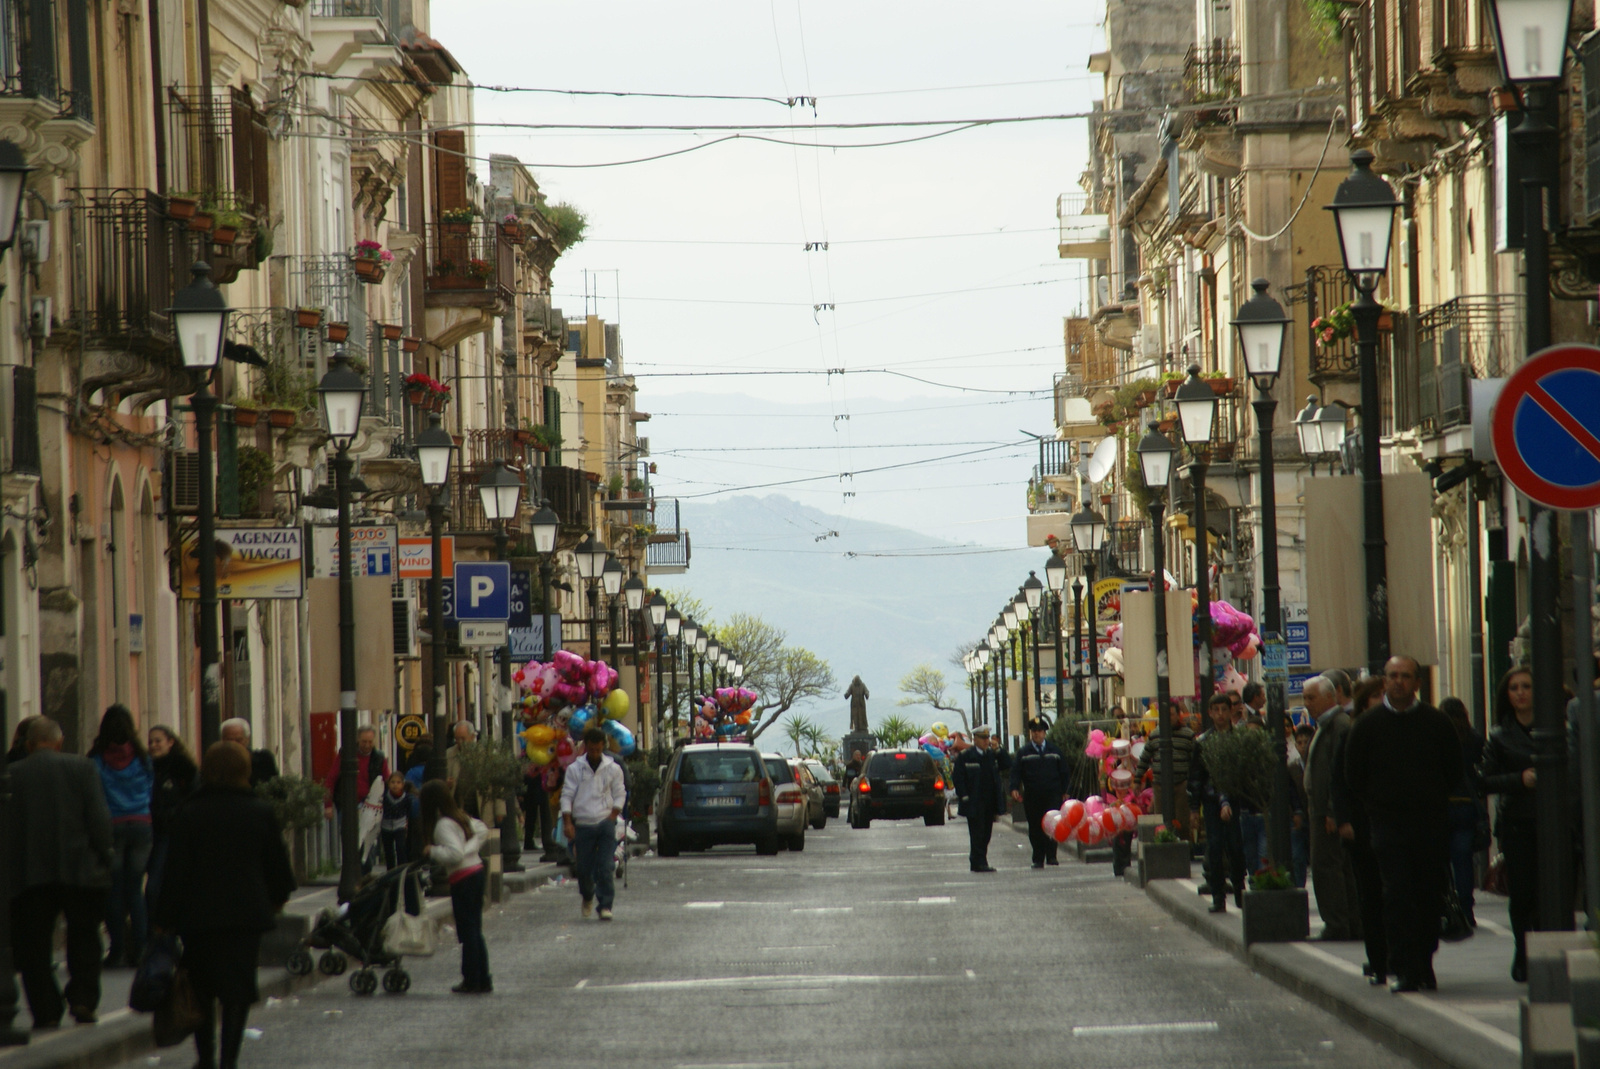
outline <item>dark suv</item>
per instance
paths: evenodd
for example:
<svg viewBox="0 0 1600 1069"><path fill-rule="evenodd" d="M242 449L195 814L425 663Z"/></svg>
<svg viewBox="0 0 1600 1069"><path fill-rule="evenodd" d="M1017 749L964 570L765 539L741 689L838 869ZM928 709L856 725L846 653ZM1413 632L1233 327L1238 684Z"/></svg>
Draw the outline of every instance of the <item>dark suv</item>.
<svg viewBox="0 0 1600 1069"><path fill-rule="evenodd" d="M945 821L945 785L942 770L926 753L919 751L873 751L866 759L861 773L849 787L850 800L849 823L854 828L867 828L873 819L908 819L922 817L927 825L943 825Z"/></svg>
<svg viewBox="0 0 1600 1069"><path fill-rule="evenodd" d="M774 785L759 750L750 744L689 744L677 750L665 769L656 803L658 856L677 857L681 849L703 849L715 844L753 844L759 854L777 854L779 844Z"/></svg>

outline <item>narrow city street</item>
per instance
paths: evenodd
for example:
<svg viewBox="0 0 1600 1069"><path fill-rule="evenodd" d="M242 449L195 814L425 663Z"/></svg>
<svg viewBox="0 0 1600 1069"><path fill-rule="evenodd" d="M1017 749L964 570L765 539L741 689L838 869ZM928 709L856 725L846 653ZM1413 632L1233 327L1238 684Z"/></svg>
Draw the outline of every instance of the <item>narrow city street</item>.
<svg viewBox="0 0 1600 1069"><path fill-rule="evenodd" d="M895 821L854 832L841 820L808 835L806 851L763 858L744 848L634 860L612 924L582 920L572 883L513 897L487 919L495 994L487 999L452 996L458 955L454 944L416 965L409 995L356 998L340 977L255 1010L242 1064L249 1069L338 1065L347 1069L423 1064L698 1067L873 1066L1263 1067L1313 1065L1374 1069L1411 1064L1241 965L1112 877L1106 865L1029 869L1024 837L1002 825L990 852L995 875L968 872L966 824L958 819L941 828ZM188 1046L160 1052L159 1065L189 1066L194 1056Z"/></svg>

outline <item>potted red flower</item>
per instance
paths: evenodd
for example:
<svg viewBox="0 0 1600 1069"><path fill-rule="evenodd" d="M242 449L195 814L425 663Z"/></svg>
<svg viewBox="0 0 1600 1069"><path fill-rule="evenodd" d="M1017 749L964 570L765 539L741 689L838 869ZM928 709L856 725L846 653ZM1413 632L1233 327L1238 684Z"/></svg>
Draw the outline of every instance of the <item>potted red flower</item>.
<svg viewBox="0 0 1600 1069"><path fill-rule="evenodd" d="M357 242L350 256L351 265L357 276L364 282L370 284L382 281L389 265L394 259L393 253L382 246L379 242L367 239Z"/></svg>
<svg viewBox="0 0 1600 1069"><path fill-rule="evenodd" d="M433 387L437 384L429 375L418 372L407 376L404 381L405 388L408 401L411 405L419 407L427 403Z"/></svg>
<svg viewBox="0 0 1600 1069"><path fill-rule="evenodd" d="M451 397L451 387L447 384L436 381L431 382L429 398L430 410L436 412L443 412Z"/></svg>

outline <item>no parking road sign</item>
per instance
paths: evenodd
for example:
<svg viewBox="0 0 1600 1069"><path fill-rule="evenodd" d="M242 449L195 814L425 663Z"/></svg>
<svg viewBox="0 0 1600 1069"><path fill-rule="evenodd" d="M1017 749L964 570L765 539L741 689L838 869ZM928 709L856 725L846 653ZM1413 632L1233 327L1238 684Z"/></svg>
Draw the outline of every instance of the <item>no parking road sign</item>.
<svg viewBox="0 0 1600 1069"><path fill-rule="evenodd" d="M1492 419L1493 444L1498 465L1514 486L1534 502L1557 510L1580 511L1600 507L1600 348L1582 345L1564 345L1545 349L1528 360L1508 378L1496 404Z"/></svg>

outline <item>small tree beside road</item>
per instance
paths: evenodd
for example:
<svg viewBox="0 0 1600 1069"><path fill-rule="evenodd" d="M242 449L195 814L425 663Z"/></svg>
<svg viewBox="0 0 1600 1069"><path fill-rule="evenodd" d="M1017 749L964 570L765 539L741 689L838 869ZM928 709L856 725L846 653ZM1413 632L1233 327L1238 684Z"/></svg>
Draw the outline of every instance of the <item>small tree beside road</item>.
<svg viewBox="0 0 1600 1069"><path fill-rule="evenodd" d="M903 696L897 701L897 705L903 707L926 705L941 713L952 714L960 718L963 731L970 734L970 724L966 710L953 703L947 693L947 683L943 672L927 664L918 664L900 680L899 687Z"/></svg>
<svg viewBox="0 0 1600 1069"><path fill-rule="evenodd" d="M917 739L922 732L915 723L897 714L891 714L879 720L872 730L881 748L895 748Z"/></svg>

